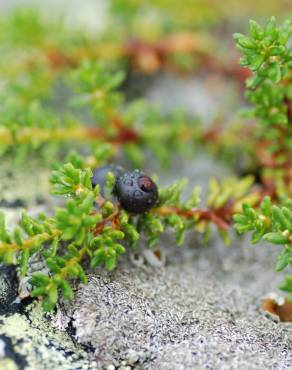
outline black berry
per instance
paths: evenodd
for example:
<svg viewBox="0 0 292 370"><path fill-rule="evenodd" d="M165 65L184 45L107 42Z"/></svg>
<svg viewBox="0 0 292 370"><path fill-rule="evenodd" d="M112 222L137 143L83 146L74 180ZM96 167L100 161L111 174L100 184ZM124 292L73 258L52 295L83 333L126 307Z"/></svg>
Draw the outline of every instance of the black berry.
<svg viewBox="0 0 292 370"><path fill-rule="evenodd" d="M98 184L100 187L100 193L103 197L104 195L104 189L106 177L107 173L112 172L115 176L116 178L124 173L124 169L120 166L112 164L109 165L105 166L94 169L92 178L91 179L92 186L93 188Z"/></svg>
<svg viewBox="0 0 292 370"><path fill-rule="evenodd" d="M142 172L138 170L133 171L129 171L117 177L114 192L118 199L122 207L126 210L132 213L138 214L147 212L150 209L157 203L158 197L158 189L156 185L151 178L147 176Z"/></svg>

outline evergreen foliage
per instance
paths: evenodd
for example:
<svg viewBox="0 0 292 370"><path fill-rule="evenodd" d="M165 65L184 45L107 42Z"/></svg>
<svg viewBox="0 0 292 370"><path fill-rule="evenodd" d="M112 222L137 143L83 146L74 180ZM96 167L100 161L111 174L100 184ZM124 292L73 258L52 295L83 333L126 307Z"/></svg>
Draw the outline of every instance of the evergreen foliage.
<svg viewBox="0 0 292 370"><path fill-rule="evenodd" d="M54 168L51 178L52 194L64 198L64 206L56 209L54 215L33 217L24 212L17 227L8 231L3 213L0 219L0 261L7 264L19 264L21 277L27 274L30 259L37 256L46 266L48 273L35 272L30 281L33 287L32 296L43 297L44 311L50 311L56 304L59 296L69 300L73 298L72 282L75 278L85 283L87 279L86 269L101 266L112 271L117 265L119 256L129 249L135 249L139 240L144 237L152 249L166 230L170 229L178 245L183 244L186 231L202 232L204 241L208 242L214 225L227 245L230 241L230 229L234 219L234 226L238 233L252 232L252 242L265 241L283 246L275 267L279 271L292 266L292 86L291 82L292 52L291 45L292 23L287 21L278 26L272 16L263 28L253 20L249 24L249 37L237 32L234 36L237 47L242 54L241 64L248 72L218 63L210 48L214 40L204 36L198 44L196 32L179 36L171 12L157 32L162 41L141 39L131 43L127 39L135 29L135 22L141 18L134 1L116 1L112 14L115 22L130 16L129 28L117 36L118 31L106 32L97 40L76 30L69 32L61 21L47 22L34 10L17 11L0 22L0 46L3 57L0 61L1 88L0 93L0 154L21 164L32 155L39 155ZM193 56L201 58L201 69L206 60L211 61L214 69L236 79L239 84L246 78L246 97L251 106L243 111L244 121L237 121L226 129L215 123L206 129L199 118L190 117L180 111L163 113L156 107L141 99L127 100L123 93L124 82L133 67L149 74L163 68L190 72L199 67L193 63ZM147 213L134 215L124 210L112 194L116 178L110 171L107 175L105 196L101 195L99 185L93 189L91 183L92 169L105 163L116 161L125 157L139 168L150 154L164 165L170 164L172 150L184 155L194 154L197 148L204 148L234 163L244 155L254 164L251 173L245 177L229 177L220 182L215 179L210 179L206 202L200 200L200 188L195 187L188 197L182 195L188 180L182 179L164 188L159 187L159 202ZM288 275L281 287L292 298L292 276ZM58 87L71 92L58 106ZM83 121L82 111L87 111L87 122ZM182 23L189 24L186 12ZM251 169L247 166L244 170L248 174ZM164 2L159 0L159 6L164 7ZM173 35L167 39L167 30Z"/></svg>

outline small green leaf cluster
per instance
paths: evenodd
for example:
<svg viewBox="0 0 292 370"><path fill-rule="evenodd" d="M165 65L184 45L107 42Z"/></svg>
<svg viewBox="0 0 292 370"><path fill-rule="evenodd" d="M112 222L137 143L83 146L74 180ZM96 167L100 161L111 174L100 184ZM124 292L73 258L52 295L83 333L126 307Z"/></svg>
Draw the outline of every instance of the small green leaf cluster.
<svg viewBox="0 0 292 370"><path fill-rule="evenodd" d="M292 32L292 24L289 20L277 27L275 18L271 17L263 28L254 21L250 21L249 26L250 37L239 34L234 35L238 49L242 52L241 64L251 69L253 76L247 80L247 97L254 107L247 116L258 118L257 134L259 139L259 145L263 144L270 153L270 165L263 169L262 177L267 179L274 184L275 190L276 204L272 204L271 200L268 196L262 201L259 207L253 208L250 203L244 203L242 213L234 216L235 228L239 234L252 232L251 243L256 243L262 240L275 244L283 245L283 249L277 258L276 270L280 271L287 267L292 265L292 240L291 236L292 228L292 202L288 198L291 194L291 181L289 177L289 171L291 171L291 150L292 146L291 115L289 108L291 101L291 88L292 52L290 43ZM289 293L289 299L292 299L292 279L289 274L280 288Z"/></svg>
<svg viewBox="0 0 292 370"><path fill-rule="evenodd" d="M175 182L171 185L160 190L159 202L157 212L154 208L154 211L141 217L139 221L138 230L142 230L147 237L150 247L155 246L160 236L165 230L166 228L170 228L174 233L177 245L183 245L185 234L186 229L194 226L196 219L195 214L189 221L184 215L184 210L197 207L200 202L199 194L200 190L198 188L194 189L193 193L187 201L182 202L181 198L183 190L187 184L187 179L182 179ZM171 212L167 212L163 215L163 210L167 210L167 206L174 210ZM178 210L182 211L181 215L175 212Z"/></svg>
<svg viewBox="0 0 292 370"><path fill-rule="evenodd" d="M285 268L292 265L292 200L285 200L281 206L273 205L270 198L266 197L261 203L259 209L256 210L248 204L243 204L243 213L234 215L234 226L238 233L240 234L248 232L252 232L252 243L258 243L261 239L270 243L284 246L277 259L276 267L276 271L281 271ZM292 275L288 275L285 279L284 283L279 288L289 293L289 299L292 300Z"/></svg>
<svg viewBox="0 0 292 370"><path fill-rule="evenodd" d="M285 22L280 26L277 27L275 17L271 17L263 28L256 22L252 20L249 23L249 27L250 37L244 35L239 33L235 33L234 36L238 49L244 54L240 61L244 67L249 67L254 72L258 72L249 84L251 87L257 85L268 77L272 82L277 83L281 80L282 76L286 76L291 52L287 44L292 32L292 25L290 21Z"/></svg>
<svg viewBox="0 0 292 370"><path fill-rule="evenodd" d="M20 263L22 275L26 273L28 261L31 256L37 253L44 262L49 272L48 276L40 271L33 275L31 283L35 288L31 295L44 297L43 304L45 311L54 308L60 293L64 298L72 298L73 293L68 280L78 277L82 282L86 282L86 275L82 266L85 257L90 258L92 268L104 263L107 269L115 268L117 256L126 250L119 242L124 236L123 232L115 229L115 227L111 222L115 215L115 208L112 202L108 200L97 206L99 199L99 191L98 186L92 190L90 179L92 175L90 170L81 170L76 168L71 164L67 164L52 173L53 194L63 195L68 199L64 207L56 209L55 215L48 219L42 215L36 219L24 214L18 227L10 234L5 227L4 218L1 218L0 239L0 259L5 263Z"/></svg>
<svg viewBox="0 0 292 370"><path fill-rule="evenodd" d="M122 69L115 66L108 62L107 64L101 62L86 60L73 72L73 78L76 92L80 95L74 99L74 103L80 106L89 105L96 120L100 125L104 124L107 128L109 120L113 118L114 115L118 114L118 108L123 100L121 93L117 90L125 79L125 71Z"/></svg>
<svg viewBox="0 0 292 370"><path fill-rule="evenodd" d="M247 80L247 91L246 95L253 107L248 112L247 116L259 119L259 125L257 129L259 137L263 138L269 141L269 151L274 152L280 149L284 149L284 153L276 159L280 162L287 160L287 156L286 152L292 149L291 120L289 116L288 108L284 101L291 100L291 87L292 49L289 41L292 35L292 25L291 21L284 22L279 26L276 25L275 17L271 17L263 28L255 21L250 21L249 26L250 37L238 33L234 34L237 47L243 55L241 59L241 65L249 68L253 72L253 76Z"/></svg>
<svg viewBox="0 0 292 370"><path fill-rule="evenodd" d="M58 233L58 231L54 229L54 221L42 215L36 218L32 218L27 213L23 213L20 221L20 225L11 233L8 232L6 228L4 215L1 213L0 224L0 261L9 264L17 262L21 265L21 272L23 276L26 273L28 265L28 260L31 254L37 253L41 253L41 251L43 244L55 237Z"/></svg>

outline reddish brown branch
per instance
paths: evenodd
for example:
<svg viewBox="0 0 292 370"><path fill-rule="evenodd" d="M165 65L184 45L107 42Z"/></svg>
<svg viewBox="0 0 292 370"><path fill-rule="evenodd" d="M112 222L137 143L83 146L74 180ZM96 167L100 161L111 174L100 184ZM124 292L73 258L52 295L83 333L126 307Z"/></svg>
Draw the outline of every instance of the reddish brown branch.
<svg viewBox="0 0 292 370"><path fill-rule="evenodd" d="M113 138L113 143L120 144L131 142L137 143L140 139L140 136L136 130L130 127L125 126L122 122L119 117L116 116L113 120L113 124L116 129L117 129L117 133L114 139Z"/></svg>
<svg viewBox="0 0 292 370"><path fill-rule="evenodd" d="M135 67L142 71L151 73L163 69L168 69L177 71L181 70L175 63L171 61L171 56L176 53L186 53L192 55L199 62L200 66L209 71L231 77L242 83L252 74L248 69L245 69L239 65L237 60L226 62L223 61L206 51L203 51L201 47L191 34L176 34L154 43L149 43L139 40L129 40L125 45L126 54L130 59Z"/></svg>
<svg viewBox="0 0 292 370"><path fill-rule="evenodd" d="M261 168L266 170L269 169L278 170L282 170L283 174L282 179L288 187L292 181L292 153L286 143L287 136L289 135L289 128L276 126L280 134L276 141L267 140L263 139L259 139L256 145L256 157ZM263 183L267 183L272 186L276 187L275 182L275 178L263 178ZM279 149L273 152L268 149L274 144L278 145Z"/></svg>
<svg viewBox="0 0 292 370"><path fill-rule="evenodd" d="M106 129L98 127L87 127L88 135L92 138L100 139L111 142L115 145L120 145L128 143L138 143L141 138L137 131L133 128L123 125L120 118L116 117L112 119L112 124L116 131L114 134L109 134Z"/></svg>
<svg viewBox="0 0 292 370"><path fill-rule="evenodd" d="M78 64L76 60L60 51L56 50L49 50L45 53L50 63L52 68L56 70L67 66L72 68L77 67Z"/></svg>
<svg viewBox="0 0 292 370"><path fill-rule="evenodd" d="M167 216L172 214L176 214L184 218L189 219L193 219L199 221L210 221L214 223L219 229L226 230L228 229L231 223L232 219L232 203L229 204L217 209L211 208L201 209L195 208L188 210L183 210L178 207L174 206L162 206L158 208L153 209L152 212L161 216Z"/></svg>
<svg viewBox="0 0 292 370"><path fill-rule="evenodd" d="M215 225L221 230L228 230L232 223L232 218L234 214L240 212L238 208L238 200L236 200L231 197L229 201L221 207L216 208L212 207L204 208L194 208L187 210L182 209L177 206L169 206L165 205L154 209L150 212L162 216L168 216L172 214L176 214L186 219L195 220L198 222L201 221L207 221L211 222ZM266 184L262 186L258 186L254 187L242 202L242 203L249 198L249 197L253 199L253 205L258 206L266 196L270 196L272 200L276 200L277 195L274 187Z"/></svg>
<svg viewBox="0 0 292 370"><path fill-rule="evenodd" d="M113 228L119 228L119 217L121 208L118 204L115 208L115 210L112 214L105 218L94 227L93 233L95 236L99 235L106 226L110 223ZM105 203L104 198L100 203L99 201L100 207L101 209L104 203Z"/></svg>
<svg viewBox="0 0 292 370"><path fill-rule="evenodd" d="M237 60L228 61L223 61L216 57L215 55L205 48L204 43L210 43L209 38L205 35L200 35L188 33L178 33L166 37L156 42L148 42L141 40L133 39L126 41L124 45L110 45L103 45L89 50L76 48L69 55L60 50L55 50L51 49L46 51L46 55L53 69L59 69L67 66L71 68L77 67L81 60L85 58L93 58L102 57L103 53L103 49L105 49L105 58L110 58L112 53L112 58L125 58L129 59L132 66L141 71L147 73L153 73L163 69L178 72L184 72L172 59L172 55L183 53L193 56L197 64L207 70L233 78L241 83L250 75L250 71L239 66Z"/></svg>

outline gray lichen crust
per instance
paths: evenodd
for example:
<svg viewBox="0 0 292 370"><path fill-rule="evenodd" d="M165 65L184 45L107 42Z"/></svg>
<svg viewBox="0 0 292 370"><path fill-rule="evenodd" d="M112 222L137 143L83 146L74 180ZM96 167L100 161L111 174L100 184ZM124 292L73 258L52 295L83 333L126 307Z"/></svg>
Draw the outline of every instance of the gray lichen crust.
<svg viewBox="0 0 292 370"><path fill-rule="evenodd" d="M231 251L216 243L213 247L205 249L199 248L195 250L186 249L177 253L170 246L167 267L157 269L132 267L126 258L118 270L110 274L102 272L92 275L88 286L81 286L69 311L76 331L76 337L79 342L92 348L99 367L114 365L118 367L122 361L129 366L139 369L166 370L205 369L249 369L253 370L280 369L290 369L292 358L292 326L279 323L264 315L259 309L259 301L269 285L274 286L275 282L269 266L273 263L271 251L261 248L247 252L238 245Z"/></svg>

